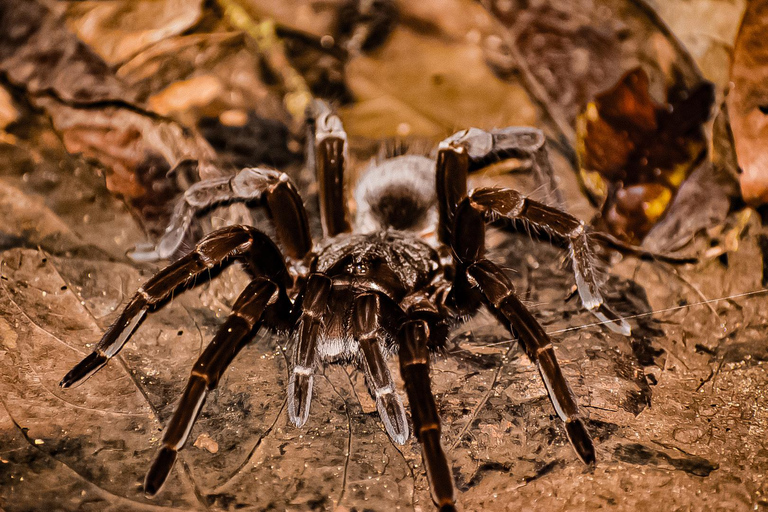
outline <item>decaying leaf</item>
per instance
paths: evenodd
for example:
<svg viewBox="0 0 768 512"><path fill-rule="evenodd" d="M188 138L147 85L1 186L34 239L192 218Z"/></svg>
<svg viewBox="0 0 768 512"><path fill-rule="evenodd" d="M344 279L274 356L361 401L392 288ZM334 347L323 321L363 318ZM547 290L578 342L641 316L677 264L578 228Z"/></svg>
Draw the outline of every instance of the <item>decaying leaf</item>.
<svg viewBox="0 0 768 512"><path fill-rule="evenodd" d="M164 177L167 172L185 158L209 162L215 155L204 139L189 129L144 109L140 104L134 103L136 95L119 80L105 62L67 30L62 19L37 2L10 2L4 5L0 25L5 36L0 35L0 65L13 83L28 90L31 103L46 110L69 152L83 154L100 162L108 172L107 184L114 193L136 201L139 209L143 203L156 202L155 194L167 199L178 194L178 188Z"/></svg>
<svg viewBox="0 0 768 512"><path fill-rule="evenodd" d="M65 102L133 101L133 94L116 79L106 63L85 44L67 30L61 18L38 1L6 0L0 4L0 70L7 75L10 82L29 91L32 95L51 94Z"/></svg>
<svg viewBox="0 0 768 512"><path fill-rule="evenodd" d="M644 3L628 0L580 1L548 0L540 2L512 2L504 0L489 0L483 3L493 15L506 27L508 35L498 51L509 56L509 64L496 67L505 74L518 69L537 100L543 102L560 131L572 144L575 140L574 126L577 115L594 96L612 87L624 73L640 65L650 74L651 90L663 96L665 85L675 78L680 78L688 88L699 82L700 75L689 55L658 18Z"/></svg>
<svg viewBox="0 0 768 512"><path fill-rule="evenodd" d="M243 33L233 32L220 32L172 37L155 44L118 68L116 74L126 86L137 92L137 99L146 103L151 110L170 117L187 126L196 126L202 117L216 117L227 111L253 112L260 117L287 123L291 120L282 103L279 87L267 85L259 54Z"/></svg>
<svg viewBox="0 0 768 512"><path fill-rule="evenodd" d="M765 42L768 38L768 1L751 1L748 5L736 44L731 71L732 87L727 99L738 161L742 172L740 179L743 199L751 204L758 205L768 202L768 150L765 145L768 138L768 46Z"/></svg>
<svg viewBox="0 0 768 512"><path fill-rule="evenodd" d="M111 65L119 64L152 44L182 33L196 23L202 15L202 0L137 0L120 0L107 2L91 1L70 3L67 18L68 24L76 35L87 44L106 62Z"/></svg>
<svg viewBox="0 0 768 512"><path fill-rule="evenodd" d="M0 87L0 132L5 129L6 126L18 118L18 110L14 107L11 96L5 88Z"/></svg>
<svg viewBox="0 0 768 512"><path fill-rule="evenodd" d="M641 67L629 72L611 89L599 95L588 104L578 123L578 146L581 176L585 187L602 207L601 223L611 232L629 242L638 244L665 213L680 186L706 155L706 143L703 126L709 117L714 97L714 89L709 82L702 83L690 92L678 84L671 86L665 104L658 104L650 97L648 76Z"/></svg>
<svg viewBox="0 0 768 512"><path fill-rule="evenodd" d="M649 0L648 4L654 9L684 46L701 70L703 77L721 87L727 86L733 51L742 16L748 4L748 0ZM707 22L695 23L691 20L705 20Z"/></svg>

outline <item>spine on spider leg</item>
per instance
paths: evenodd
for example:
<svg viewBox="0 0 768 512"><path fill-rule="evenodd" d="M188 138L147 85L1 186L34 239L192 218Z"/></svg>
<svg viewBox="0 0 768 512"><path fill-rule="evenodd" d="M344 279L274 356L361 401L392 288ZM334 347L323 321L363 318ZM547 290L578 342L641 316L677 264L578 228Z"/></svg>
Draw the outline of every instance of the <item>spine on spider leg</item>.
<svg viewBox="0 0 768 512"><path fill-rule="evenodd" d="M311 403L313 384L313 375L316 364L317 341L323 321L323 314L326 309L331 291L332 282L327 276L320 274L312 274L308 280L302 306L302 314L299 321L298 336L292 359L293 366L288 387L288 412L291 422L298 427L304 426L308 418Z"/></svg>
<svg viewBox="0 0 768 512"><path fill-rule="evenodd" d="M265 309L278 303L280 290L278 286L265 278L251 282L240 295L234 305L232 313L218 330L216 335L195 363L185 390L165 431L162 440L162 446L156 455L145 478L144 489L147 496L154 496L164 484L174 464L178 453L184 446L209 392L217 386L222 375L234 358L250 338L250 334L259 328Z"/></svg>
<svg viewBox="0 0 768 512"><path fill-rule="evenodd" d="M584 463L589 464L595 462L595 452L593 442L583 422L575 397L568 384L557 361L551 340L541 326L515 295L513 285L499 268L489 260L480 260L469 267L467 272L476 282L488 300L489 308L509 330L517 335L531 361L535 363L544 382L550 399L558 415L565 424L567 434L570 442Z"/></svg>
<svg viewBox="0 0 768 512"><path fill-rule="evenodd" d="M427 346L429 331L426 323L422 320L410 320L400 330L400 346L399 353L401 373L409 399L416 436L422 446L423 456L434 500L442 511L455 511L455 493L452 473L440 439L440 419L432 392L429 371L429 355Z"/></svg>

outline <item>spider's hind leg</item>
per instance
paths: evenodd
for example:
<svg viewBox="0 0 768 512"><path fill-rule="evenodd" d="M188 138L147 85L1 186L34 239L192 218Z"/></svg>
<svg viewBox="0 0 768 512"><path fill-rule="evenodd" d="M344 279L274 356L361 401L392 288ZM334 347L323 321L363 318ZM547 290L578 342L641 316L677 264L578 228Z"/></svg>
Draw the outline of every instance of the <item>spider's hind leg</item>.
<svg viewBox="0 0 768 512"><path fill-rule="evenodd" d="M592 235L584 222L561 210L529 199L512 189L477 189L467 196L466 178L470 171L499 156L532 158L536 167L550 169L543 133L536 129L512 127L488 132L473 128L455 134L441 143L437 163L437 189L440 211L439 235L442 242L461 252L463 246L471 251L484 247L484 229L480 230L473 217L481 217L483 223L505 218L534 228L533 233L541 235L552 235L567 243L579 294L583 305L611 330L628 336L631 332L630 325L606 304L599 289L603 279L594 252ZM467 212L461 222L457 221L459 207L479 212ZM459 255L460 260L466 257Z"/></svg>
<svg viewBox="0 0 768 512"><path fill-rule="evenodd" d="M152 261L172 257L178 250L193 220L197 214L218 205L236 202L247 203L258 201L265 206L274 224L278 240L288 256L296 260L301 260L311 248L312 243L307 216L302 200L295 186L286 174L275 170L263 168L245 168L232 177L217 178L196 183L187 190L175 206L170 222L163 235L154 247L144 250L135 249L128 255L135 261Z"/></svg>
<svg viewBox="0 0 768 512"><path fill-rule="evenodd" d="M350 231L348 208L344 191L344 174L347 157L347 136L339 117L332 112L327 103L316 99L310 106L308 110L308 129L309 133L308 156L308 164L310 168L314 167L319 188L319 200L321 223L325 238L332 237L340 233Z"/></svg>
<svg viewBox="0 0 768 512"><path fill-rule="evenodd" d="M467 194L467 180L468 174L500 160L510 158L526 159L531 161L536 180L547 192L547 196L553 196L557 205L564 206L564 199L554 180L554 173L547 153L545 136L541 130L528 127L509 127L489 131L473 128L457 132L440 143L437 158L437 173L436 180L439 209L439 230L440 241L446 245L450 244L456 206Z"/></svg>
<svg viewBox="0 0 768 512"><path fill-rule="evenodd" d="M631 335L631 329L627 321L606 304L600 289L603 279L593 247L595 242L587 225L582 221L563 211L532 200L511 189L496 189L482 188L473 191L460 205L459 209L466 209L465 221L476 214L482 217L483 222L489 222L498 218L504 218L533 227L534 233L553 236L567 244L569 255L582 305L613 331L626 336ZM458 221L455 230L476 233L477 223ZM468 212L473 209L477 214Z"/></svg>

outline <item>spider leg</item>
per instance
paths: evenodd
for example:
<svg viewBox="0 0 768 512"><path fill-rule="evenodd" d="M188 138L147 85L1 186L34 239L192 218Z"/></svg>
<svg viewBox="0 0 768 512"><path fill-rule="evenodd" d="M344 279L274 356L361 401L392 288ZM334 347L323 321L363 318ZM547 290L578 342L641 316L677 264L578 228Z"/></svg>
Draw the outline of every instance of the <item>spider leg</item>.
<svg viewBox="0 0 768 512"><path fill-rule="evenodd" d="M153 249L145 251L135 250L128 255L135 261L153 261L170 257L177 251L195 215L202 211L219 204L237 202L263 201L274 223L279 241L288 256L296 260L301 260L310 249L312 244L307 217L301 198L295 186L286 174L272 169L256 168L246 168L229 178L220 178L198 182L190 187L176 205L169 224L161 238Z"/></svg>
<svg viewBox="0 0 768 512"><path fill-rule="evenodd" d="M479 212L486 223L499 218L505 218L532 226L537 231L553 235L559 239L566 241L579 294L583 305L611 330L627 336L631 334L631 329L628 323L623 319L606 304L600 291L601 277L592 247L594 243L589 230L584 222L563 211L526 198L518 192L510 189L498 189L483 188L472 191L469 198L460 203L459 209L473 209ZM477 222L472 221L464 223L457 222L456 231L470 230L477 236L476 228ZM465 216L464 220L469 220L470 216Z"/></svg>
<svg viewBox="0 0 768 512"><path fill-rule="evenodd" d="M289 276L282 256L279 250L267 236L254 228L247 226L231 226L213 232L201 240L193 251L162 270L144 284L125 307L117 319L104 334L94 351L81 361L62 379L60 386L67 388L81 383L96 372L121 350L150 308L156 306L168 297L175 289L192 281L203 272L232 258L246 259L246 266L254 276L266 276L278 283L284 291L289 282Z"/></svg>
<svg viewBox="0 0 768 512"><path fill-rule="evenodd" d="M375 293L363 293L355 298L353 309L352 331L355 339L359 342L362 355L361 365L364 371L369 388L374 396L379 414L391 439L396 443L401 445L405 443L409 436L409 430L404 408L402 402L395 389L395 385L391 375L379 340L385 335L384 329L380 323L382 315L379 295Z"/></svg>
<svg viewBox="0 0 768 512"><path fill-rule="evenodd" d="M156 454L145 479L144 486L145 493L149 496L154 496L164 484L175 462L178 452L185 444L209 392L216 388L221 376L237 354L251 338L250 334L256 331L261 325L263 315L266 309L275 304L287 305L280 302L281 292L280 287L270 280L260 278L251 282L243 291L234 304L232 312L218 330L216 335L195 363L186 387L174 413L165 430L162 440L162 446Z"/></svg>
<svg viewBox="0 0 768 512"><path fill-rule="evenodd" d="M349 217L346 199L344 192L344 168L347 155L347 137L339 117L333 113L327 103L320 101L314 101L310 108L310 119L314 121L309 123L309 165L315 169L319 186L320 215L324 238L332 237L340 233L350 231Z"/></svg>
<svg viewBox="0 0 768 512"><path fill-rule="evenodd" d="M499 267L484 257L484 221L482 210L475 208L468 197L459 205L456 216L456 235L454 251L460 263L459 271L470 284L478 288L484 303L509 331L517 335L531 361L535 363L543 380L550 399L558 415L564 421L569 440L582 461L589 464L595 461L595 452L592 440L582 420L576 400L557 362L551 340L540 325L515 295L513 285ZM463 297L456 295L453 300L461 301Z"/></svg>
<svg viewBox="0 0 768 512"><path fill-rule="evenodd" d="M403 325L398 334L399 344L399 361L401 375L404 381L409 400L416 437L422 446L422 453L434 501L442 512L456 511L454 483L447 457L441 443L440 426L440 418L432 391L429 373L429 363L428 342L430 334L427 322L422 319L410 319Z"/></svg>
<svg viewBox="0 0 768 512"><path fill-rule="evenodd" d="M315 273L310 276L307 282L302 304L302 311L297 330L298 334L292 358L292 368L288 388L288 414L292 423L298 427L303 426L308 418L312 396L313 382L313 375L318 361L317 352L317 342L323 322L323 316L326 311L332 287L332 280L323 274Z"/></svg>
<svg viewBox="0 0 768 512"><path fill-rule="evenodd" d="M510 158L530 159L538 182L546 187L559 206L564 205L564 200L554 180L554 174L546 148L546 138L540 130L528 127L509 127L488 132L477 128L471 128L457 132L440 143L437 159L437 189L439 208L439 224L438 233L441 242L447 245L451 243L451 234L456 207L467 194L467 187L466 183L468 174L501 159Z"/></svg>

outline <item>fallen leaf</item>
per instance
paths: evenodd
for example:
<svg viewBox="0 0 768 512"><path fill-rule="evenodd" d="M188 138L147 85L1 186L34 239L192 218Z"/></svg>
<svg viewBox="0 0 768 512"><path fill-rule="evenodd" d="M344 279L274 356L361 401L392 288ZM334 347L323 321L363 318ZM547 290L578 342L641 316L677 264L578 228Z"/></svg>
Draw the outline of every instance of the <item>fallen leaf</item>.
<svg viewBox="0 0 768 512"><path fill-rule="evenodd" d="M340 110L347 130L360 136L372 138L419 136L439 139L463 127L478 126L536 125L539 112L520 83L502 81L486 66L484 45L493 21L480 6L461 0L423 5L413 14L407 25L402 24L396 27L383 46L373 54L363 54L350 60L346 69L348 86L356 101L354 105ZM450 14L466 8L463 26L476 28L458 38ZM418 30L418 26L431 27L433 32L425 36ZM481 100L484 108L477 108ZM443 22L448 25L443 32Z"/></svg>
<svg viewBox="0 0 768 512"><path fill-rule="evenodd" d="M681 77L687 87L691 87L700 81L700 75L689 55L653 12L642 3L629 0L608 0L599 2L551 0L539 2L511 2L504 0L488 0L483 4L508 30L509 35L502 50L510 55L509 68L519 67L525 82L534 93L537 100L544 103L560 129L571 143L575 140L573 129L577 115L595 95L613 86L623 74L641 64L651 76L651 89L657 93L676 77Z"/></svg>
<svg viewBox="0 0 768 512"><path fill-rule="evenodd" d="M736 43L731 71L732 88L727 97L727 101L738 161L742 172L740 179L743 198L748 204L759 205L768 202L768 153L765 142L768 138L768 70L768 46L764 43L768 37L768 2L762 1L749 2Z"/></svg>
<svg viewBox="0 0 768 512"><path fill-rule="evenodd" d="M138 99L147 103L157 111L168 115L188 126L196 126L201 117L214 117L228 110L239 109L254 111L258 116L288 123L290 118L282 103L280 87L266 85L263 70L259 65L260 56L242 33L231 32L192 34L168 38L140 53L117 69L116 74L131 90L135 91ZM195 90L202 85L204 90Z"/></svg>
<svg viewBox="0 0 768 512"><path fill-rule="evenodd" d="M203 0L119 0L109 2L93 1L71 2L66 14L68 25L81 40L86 43L108 64L113 65L121 63L150 46L169 37L181 34L195 24L201 18Z"/></svg>
<svg viewBox="0 0 768 512"><path fill-rule="evenodd" d="M6 126L13 122L18 118L19 114L13 104L11 96L5 88L0 87L0 131L4 130Z"/></svg>
<svg viewBox="0 0 768 512"><path fill-rule="evenodd" d="M608 231L633 244L639 244L650 230L666 213L679 188L706 156L706 143L703 125L708 119L714 98L714 87L706 81L690 92L675 85L671 87L665 104L658 104L650 97L648 76L641 67L629 72L611 89L598 95L586 107L578 122L578 145L581 177L586 188L602 208L600 222Z"/></svg>
<svg viewBox="0 0 768 512"><path fill-rule="evenodd" d="M53 93L63 101L76 102L93 102L115 100L130 102L134 96L114 76L108 65L86 45L67 30L61 18L36 1L8 0L0 3L0 70L7 74L8 80L33 94Z"/></svg>

